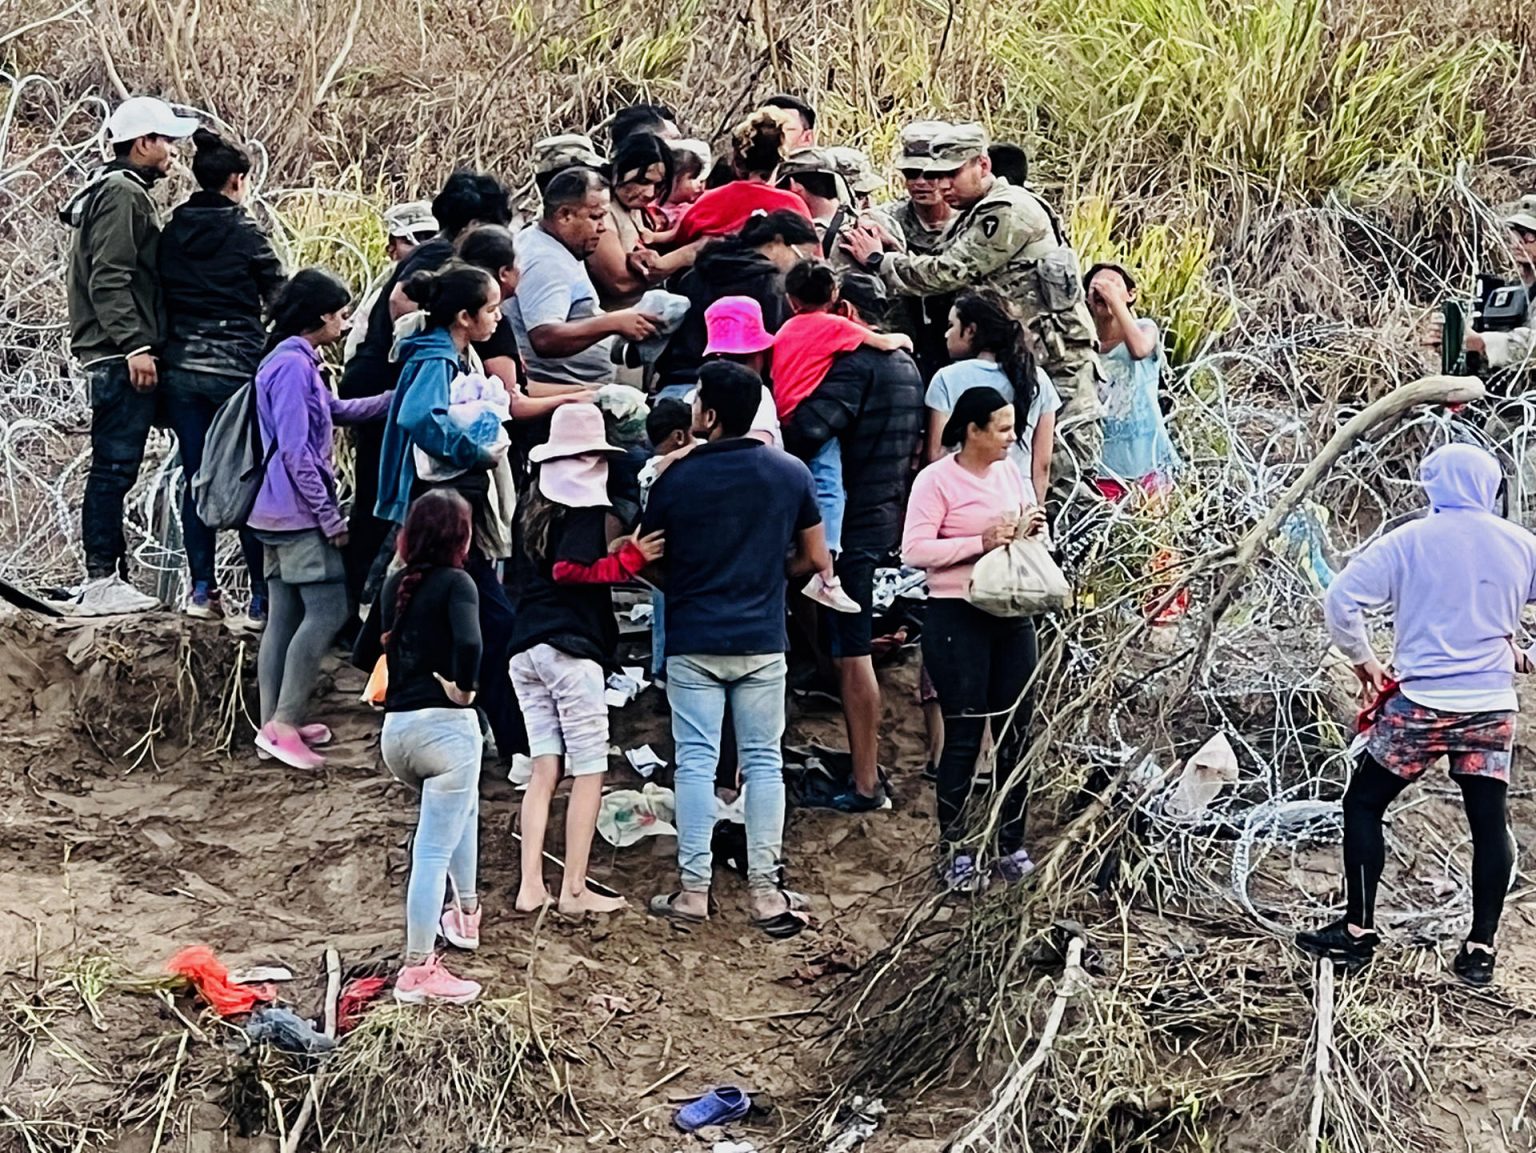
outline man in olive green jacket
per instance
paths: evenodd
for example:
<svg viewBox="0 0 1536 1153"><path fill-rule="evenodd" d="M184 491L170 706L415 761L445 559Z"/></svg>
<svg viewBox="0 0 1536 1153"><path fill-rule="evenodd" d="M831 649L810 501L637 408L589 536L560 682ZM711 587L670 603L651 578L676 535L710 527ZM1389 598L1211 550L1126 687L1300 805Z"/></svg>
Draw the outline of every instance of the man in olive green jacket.
<svg viewBox="0 0 1536 1153"><path fill-rule="evenodd" d="M155 356L165 332L157 269L160 218L149 188L170 170L175 142L192 134L198 123L194 118L176 116L168 104L150 97L134 97L120 105L107 121L107 136L115 157L72 197L61 214L73 230L67 282L71 353L88 375L92 410L91 459L82 508L82 533L88 578L72 608L78 616L145 611L159 602L136 591L125 579L124 502L137 478L156 411L158 372Z"/></svg>

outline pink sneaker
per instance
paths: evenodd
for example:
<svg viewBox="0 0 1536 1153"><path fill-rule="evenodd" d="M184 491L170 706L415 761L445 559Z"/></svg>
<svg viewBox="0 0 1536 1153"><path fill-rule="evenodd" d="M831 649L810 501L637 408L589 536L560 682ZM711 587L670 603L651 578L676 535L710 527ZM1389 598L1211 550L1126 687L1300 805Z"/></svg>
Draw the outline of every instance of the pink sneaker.
<svg viewBox="0 0 1536 1153"><path fill-rule="evenodd" d="M269 723L258 732L255 741L257 749L267 753L284 764L297 769L316 769L324 765L324 758L312 751L302 740L298 732L292 729L282 732L274 725Z"/></svg>
<svg viewBox="0 0 1536 1153"><path fill-rule="evenodd" d="M440 927L443 937L456 948L467 950L474 950L478 948L482 908L477 906L473 912L465 912L459 906L455 905L444 910L440 922Z"/></svg>
<svg viewBox="0 0 1536 1153"><path fill-rule="evenodd" d="M439 958L435 954L424 963L402 968L396 978L394 997L397 1002L416 1005L430 1003L467 1004L477 999L483 989L479 983L456 977L443 967Z"/></svg>

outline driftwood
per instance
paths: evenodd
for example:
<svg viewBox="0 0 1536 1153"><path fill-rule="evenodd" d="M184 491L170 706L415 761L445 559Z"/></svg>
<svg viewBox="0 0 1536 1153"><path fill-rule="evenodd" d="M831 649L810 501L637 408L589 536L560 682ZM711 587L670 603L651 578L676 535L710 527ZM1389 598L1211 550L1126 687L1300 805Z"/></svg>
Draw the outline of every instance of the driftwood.
<svg viewBox="0 0 1536 1153"><path fill-rule="evenodd" d="M324 1034L332 1039L336 1038L341 977L340 957L334 946L326 949L327 987L324 1010ZM281 1147L282 1153L296 1153L316 1107L323 1074L311 1074L308 1092L293 1125Z"/></svg>
<svg viewBox="0 0 1536 1153"><path fill-rule="evenodd" d="M1031 1056L1014 1069L995 1093L992 1104L949 1146L950 1153L970 1153L997 1148L995 1129L1006 1115L1022 1115L1036 1078L1048 1059L1060 1030L1069 1000L1088 986L1089 978L1081 963L1086 942L1081 936L1074 936L1068 945L1063 973L1058 982L1056 995Z"/></svg>

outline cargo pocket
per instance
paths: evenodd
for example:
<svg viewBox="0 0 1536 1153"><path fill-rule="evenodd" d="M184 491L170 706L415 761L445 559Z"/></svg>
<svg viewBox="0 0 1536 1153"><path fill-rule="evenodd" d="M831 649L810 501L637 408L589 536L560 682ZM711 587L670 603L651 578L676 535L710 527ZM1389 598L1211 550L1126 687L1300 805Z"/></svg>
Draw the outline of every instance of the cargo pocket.
<svg viewBox="0 0 1536 1153"><path fill-rule="evenodd" d="M1065 313L1076 307L1084 298L1078 262L1075 254L1070 248L1059 247L1038 260L1035 266L1035 273L1041 299L1046 309L1053 313Z"/></svg>

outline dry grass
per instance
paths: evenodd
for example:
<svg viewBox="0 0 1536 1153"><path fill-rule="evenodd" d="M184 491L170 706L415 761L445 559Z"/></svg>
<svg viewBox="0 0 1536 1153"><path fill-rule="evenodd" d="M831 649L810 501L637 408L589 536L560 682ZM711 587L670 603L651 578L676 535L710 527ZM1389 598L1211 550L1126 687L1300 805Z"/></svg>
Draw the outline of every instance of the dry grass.
<svg viewBox="0 0 1536 1153"><path fill-rule="evenodd" d="M59 19L0 41L8 108L0 128L0 525L5 573L53 582L70 573L85 397L63 366L57 204L82 174L106 101L125 91L157 91L213 114L263 151L262 198L295 260L327 260L359 284L382 243L374 213L389 198L426 195L456 165L490 168L525 186L527 143L553 131L595 125L639 97L671 103L694 133L712 138L758 95L798 89L820 106L824 138L861 144L886 161L903 120L925 114L978 118L1032 150L1036 181L1061 208L1085 257L1128 262L1185 368L1174 432L1191 472L1166 516L1121 515L1091 535L1077 574L1095 599L1063 627L1041 673L1037 714L1048 721L1023 769L1038 775L1037 807L1063 828L1032 889L986 897L967 918L928 900L836 1008L831 1094L999 1084L1036 1042L1060 948L1055 921L1079 921L1103 959L1091 989L1077 998L1042 1076L991 1136L999 1151L1215 1148L1237 1112L1257 1113L1280 1148L1303 1148L1314 1050L1310 975L1255 926L1295 915L1271 899L1285 881L1255 865L1252 893L1231 831L1275 798L1332 799L1340 777L1337 693L1319 670L1315 592L1290 558L1263 557L1207 649L1187 635L1154 637L1142 624L1154 551L1176 546L1200 612L1241 535L1260 520L1348 407L1422 371L1413 333L1435 301L1504 259L1492 204L1530 183L1536 136L1529 98L1534 27L1527 4L1364 0L1056 0L1000 5L971 0L751 0L514 0L494 7L431 0L99 1L89 16L50 0ZM338 1056L320 1119L338 1141L377 1148L426 1109L470 1111L501 1100L483 1140L492 1145L565 1088L523 1003L495 1003L452 1021L390 1012L378 1015ZM1339 990L1333 1075L1323 1086L1328 1149L1400 1149L1428 1139L1416 1126L1455 1015L1493 1032L1515 1012L1431 981L1419 961L1397 961ZM1410 463L1424 446L1450 435L1523 448L1508 426L1484 429L1474 415L1456 422L1424 416L1360 447L1318 491L1343 549L1410 502ZM1167 830L1143 804L1101 788L1151 758L1165 769L1217 726L1239 734L1247 785L1219 838ZM184 1032L154 1051L132 1096L134 1120L153 1127L207 1079ZM75 1147L122 1122L122 1112L70 1123L0 1114L27 1153ZM291 1117L302 1081L265 1069L256 1081L256 1114ZM180 563L141 547L154 537L163 468L130 515L142 562ZM221 676L205 676L202 710L227 738L239 711ZM382 1074L414 1060L448 1062L452 1078L407 1088ZM1530 1046L1511 1032L1497 1042L1511 1065L1530 1068ZM34 1005L22 1031L35 1047L51 1012ZM153 710L130 727L141 734L167 722Z"/></svg>

